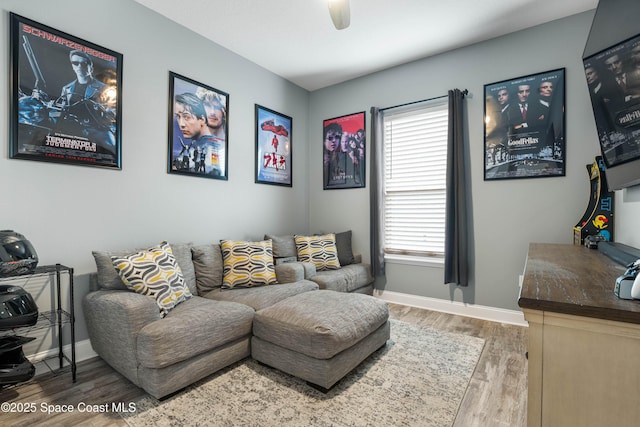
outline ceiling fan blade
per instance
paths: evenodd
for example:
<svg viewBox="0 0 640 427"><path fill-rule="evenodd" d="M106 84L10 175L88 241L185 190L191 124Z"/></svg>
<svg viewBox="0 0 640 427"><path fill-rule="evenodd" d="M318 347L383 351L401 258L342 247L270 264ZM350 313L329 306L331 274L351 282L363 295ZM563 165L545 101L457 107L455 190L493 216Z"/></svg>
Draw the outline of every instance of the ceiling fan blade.
<svg viewBox="0 0 640 427"><path fill-rule="evenodd" d="M328 6L331 18L336 29L341 30L347 28L350 24L350 9L349 0L328 0Z"/></svg>

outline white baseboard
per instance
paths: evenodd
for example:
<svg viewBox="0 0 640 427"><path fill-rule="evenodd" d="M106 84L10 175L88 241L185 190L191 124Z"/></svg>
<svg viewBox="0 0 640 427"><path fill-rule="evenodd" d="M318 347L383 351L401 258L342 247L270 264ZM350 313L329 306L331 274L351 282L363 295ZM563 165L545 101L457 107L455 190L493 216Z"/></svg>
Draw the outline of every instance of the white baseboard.
<svg viewBox="0 0 640 427"><path fill-rule="evenodd" d="M87 339L76 343L75 349L76 351L76 363L97 356L90 344L90 340ZM52 348L52 349L27 356L31 362L35 363L48 358L55 358L58 354L58 348ZM71 346L66 344L63 348L63 352L67 357L71 358Z"/></svg>
<svg viewBox="0 0 640 427"><path fill-rule="evenodd" d="M80 362L98 356L93 349L90 343L90 339L87 339L76 343L76 362Z"/></svg>
<svg viewBox="0 0 640 427"><path fill-rule="evenodd" d="M36 375L39 375L51 371L49 370L59 368L59 363L57 357L58 353L58 349L49 349L49 350L26 356L36 367ZM88 339L76 343L75 349L76 351L76 363L98 356L91 346L90 341ZM64 345L63 350L64 354L71 360L71 345ZM63 359L63 366L68 366L69 362L65 359Z"/></svg>
<svg viewBox="0 0 640 427"><path fill-rule="evenodd" d="M522 312L472 304L413 295L389 291L383 291L375 289L373 295L388 302L430 310L442 312L485 320L528 327L528 324L525 320Z"/></svg>

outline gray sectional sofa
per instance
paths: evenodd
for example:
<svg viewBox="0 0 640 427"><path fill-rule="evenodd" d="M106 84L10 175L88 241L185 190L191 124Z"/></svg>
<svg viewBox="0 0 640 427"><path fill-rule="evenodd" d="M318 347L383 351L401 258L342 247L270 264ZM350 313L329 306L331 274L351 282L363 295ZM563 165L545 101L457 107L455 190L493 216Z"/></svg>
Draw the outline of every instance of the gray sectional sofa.
<svg viewBox="0 0 640 427"><path fill-rule="evenodd" d="M193 297L177 305L163 318L154 299L128 290L113 267L111 256L121 256L132 251L111 252L93 251L98 271L91 275L92 289L82 302L91 344L96 353L118 372L156 398L162 398L237 361L251 355L251 341L256 313L297 295L322 289L349 292L367 292L372 283L367 264L357 263L348 265L327 275L301 263L292 262L275 265L278 284L265 286L223 290L223 261L219 245L207 245L171 244L173 253ZM358 351L358 360L349 357L349 364L341 367L351 369L362 360L361 353L367 358L370 346L383 345L389 335L384 316L386 305L371 327L363 328L363 336L351 341L356 342L373 330L380 330L374 343L368 343L367 350ZM382 302L368 296L362 296L367 304ZM334 384L334 379L319 385L327 388ZM345 299L345 310L351 311L350 302ZM353 304L360 306L364 302L355 298Z"/></svg>

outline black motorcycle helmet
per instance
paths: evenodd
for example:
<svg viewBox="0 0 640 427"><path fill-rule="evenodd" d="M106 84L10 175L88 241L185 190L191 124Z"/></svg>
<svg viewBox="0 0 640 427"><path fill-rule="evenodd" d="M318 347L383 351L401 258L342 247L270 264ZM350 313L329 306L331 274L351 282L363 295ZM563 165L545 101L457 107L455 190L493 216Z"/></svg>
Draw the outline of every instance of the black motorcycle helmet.
<svg viewBox="0 0 640 427"><path fill-rule="evenodd" d="M0 386L16 384L22 382L30 380L35 374L35 366L25 357L22 346L27 343L35 339L34 337L10 336L8 337L0 338Z"/></svg>
<svg viewBox="0 0 640 427"><path fill-rule="evenodd" d="M31 244L22 234L9 230L0 230L0 277L22 274L31 272L36 268L38 261L37 253Z"/></svg>
<svg viewBox="0 0 640 427"><path fill-rule="evenodd" d="M37 321L38 317L38 307L30 294L21 287L10 285L0 285L0 330L4 330L34 325Z"/></svg>

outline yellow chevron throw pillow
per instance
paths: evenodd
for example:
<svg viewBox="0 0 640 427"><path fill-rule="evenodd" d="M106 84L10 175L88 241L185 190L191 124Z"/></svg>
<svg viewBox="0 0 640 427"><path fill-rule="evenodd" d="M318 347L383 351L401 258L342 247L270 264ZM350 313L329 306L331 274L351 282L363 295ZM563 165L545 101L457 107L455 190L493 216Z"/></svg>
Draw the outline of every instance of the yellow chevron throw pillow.
<svg viewBox="0 0 640 427"><path fill-rule="evenodd" d="M265 285L272 285L276 283L276 279L271 240L256 242L221 240L220 242L223 259L223 281L222 288L229 289L239 287L249 287Z"/></svg>
<svg viewBox="0 0 640 427"><path fill-rule="evenodd" d="M112 256L111 260L115 268L125 285L130 289L138 293L155 298L162 317L166 316L172 308L181 302L192 297L181 270L173 254L171 246L165 241L158 245L126 256Z"/></svg>
<svg viewBox="0 0 640 427"><path fill-rule="evenodd" d="M335 234L329 234L314 236L295 236L295 240L297 252L298 261L311 263L315 265L317 270L331 270L341 268L338 258L336 245Z"/></svg>

